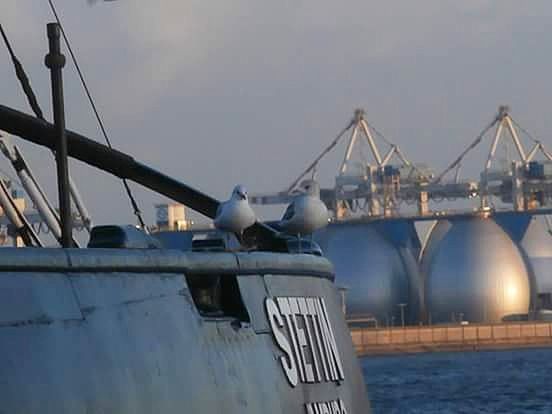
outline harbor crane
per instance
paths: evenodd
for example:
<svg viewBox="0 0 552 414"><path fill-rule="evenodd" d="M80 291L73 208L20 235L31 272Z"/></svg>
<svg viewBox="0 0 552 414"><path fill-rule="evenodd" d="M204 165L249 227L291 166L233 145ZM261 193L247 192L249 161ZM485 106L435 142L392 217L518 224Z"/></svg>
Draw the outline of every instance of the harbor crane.
<svg viewBox="0 0 552 414"><path fill-rule="evenodd" d="M376 129L369 124L364 110L357 109L349 123L304 171L284 191L266 194L254 194L249 198L252 204L286 204L293 197L300 183L316 170L323 158L336 147L343 138L348 136L346 149L332 188L321 188L321 197L333 214L335 220L356 218L373 219L405 217L422 220L430 220L444 216L483 213L495 209L493 199L512 206L507 208L517 212L530 211L535 214L549 214L552 195L552 155L539 140L535 139L512 119L508 106L500 106L492 120L466 149L441 173L437 174L426 164L412 162L398 145L388 140ZM483 170L478 179L459 179L463 159L486 138L488 131L494 132ZM479 205L471 211L450 211L431 207L429 203L479 198ZM499 143L507 143L508 137L513 144L517 156L500 165L494 161ZM362 156L361 160L355 159L355 150L364 141L369 149L371 161ZM521 131L532 141L532 147L526 150L520 138ZM416 206L416 211L405 213L401 205ZM539 161L535 159L540 151L544 159Z"/></svg>

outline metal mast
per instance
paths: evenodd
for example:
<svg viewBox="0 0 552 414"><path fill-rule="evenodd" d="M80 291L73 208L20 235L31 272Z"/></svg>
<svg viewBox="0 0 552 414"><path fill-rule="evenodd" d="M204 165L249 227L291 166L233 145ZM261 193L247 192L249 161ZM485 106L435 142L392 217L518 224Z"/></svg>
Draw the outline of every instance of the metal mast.
<svg viewBox="0 0 552 414"><path fill-rule="evenodd" d="M47 27L47 31L49 42L49 52L45 59L45 63L51 72L52 94L55 132L57 138L56 153L59 203L61 224L61 241L64 248L72 247L72 224L68 170L68 157L67 139L65 129L65 124L62 69L65 64L65 57L61 52L60 39L61 31L58 23L48 23Z"/></svg>

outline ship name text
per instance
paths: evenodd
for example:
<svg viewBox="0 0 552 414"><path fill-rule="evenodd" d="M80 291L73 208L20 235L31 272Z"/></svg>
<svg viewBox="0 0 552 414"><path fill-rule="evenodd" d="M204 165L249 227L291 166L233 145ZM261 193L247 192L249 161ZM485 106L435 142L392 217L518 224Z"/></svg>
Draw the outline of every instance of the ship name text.
<svg viewBox="0 0 552 414"><path fill-rule="evenodd" d="M305 404L306 412L308 414L347 414L347 409L346 411L345 405L341 399L336 399L336 400L321 402L313 402Z"/></svg>
<svg viewBox="0 0 552 414"><path fill-rule="evenodd" d="M266 297L265 302L265 307L273 335L277 345L283 353L279 359L289 383L294 387L300 382L307 383L338 381L344 380L344 371L337 345L324 299L320 297Z"/></svg>

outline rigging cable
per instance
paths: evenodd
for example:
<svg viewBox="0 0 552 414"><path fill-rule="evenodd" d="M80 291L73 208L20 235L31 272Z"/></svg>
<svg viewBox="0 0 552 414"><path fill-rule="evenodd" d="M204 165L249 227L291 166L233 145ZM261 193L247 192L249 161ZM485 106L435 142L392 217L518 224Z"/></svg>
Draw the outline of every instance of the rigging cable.
<svg viewBox="0 0 552 414"><path fill-rule="evenodd" d="M112 146L105 127L91 94L72 48L52 0L48 0L49 5L57 23L59 24L63 38L68 50L88 100L93 110L96 119L100 128L101 132L108 147L112 150ZM122 180L123 184L132 207L139 223L139 225L145 232L147 229L136 200L133 195L127 180L123 177Z"/></svg>
<svg viewBox="0 0 552 414"><path fill-rule="evenodd" d="M541 141L535 138L525 129L512 118L510 118L515 127L521 131L523 133L532 141L536 144L541 144Z"/></svg>
<svg viewBox="0 0 552 414"><path fill-rule="evenodd" d="M391 147L397 146L390 141L379 131L365 119L364 120L365 122L368 127L381 139L388 145Z"/></svg>
<svg viewBox="0 0 552 414"><path fill-rule="evenodd" d="M539 139L535 138L525 129L520 125L513 119L511 118L512 123L523 133L538 146L542 153L547 159L552 161L552 155L543 144Z"/></svg>
<svg viewBox="0 0 552 414"><path fill-rule="evenodd" d="M482 140L485 134L499 121L499 117L495 117L491 123L487 125L470 145L462 152L460 156L447 167L432 183L436 184L440 183L444 176L450 171L460 164L467 153L477 146Z"/></svg>
<svg viewBox="0 0 552 414"><path fill-rule="evenodd" d="M334 148L342 137L354 124L354 120L351 120L347 126L339 132L339 133L334 139L319 155L307 168L306 170L301 173L287 189L286 192L289 194L294 189L304 176L317 167L318 164L321 159Z"/></svg>
<svg viewBox="0 0 552 414"><path fill-rule="evenodd" d="M395 148L397 150L395 151L400 151L398 146L389 140L377 129L374 126L364 119L364 121L371 131L372 131L391 148ZM421 171L419 167L409 161L411 165L407 165L411 167L413 171L417 172L421 175L423 175L423 171ZM401 159L401 160L406 166L405 159ZM396 154L400 156L401 154L400 152L396 152Z"/></svg>
<svg viewBox="0 0 552 414"><path fill-rule="evenodd" d="M17 77L29 104L36 117L41 120L46 121L35 94L23 66L16 56L14 51L4 30L0 24L0 31L7 49L11 57ZM21 166L26 170L29 176L28 178L36 188L37 192L44 201L51 213L59 224L60 220L53 208L50 204L46 195L26 164L23 160L21 155L18 150L14 147L15 151L17 152L21 162ZM73 200L78 209L82 219L90 223L86 211L79 200L80 198L76 189L70 178L70 187ZM0 150L6 150L6 142L2 141L2 137L0 134ZM74 239L74 244L78 247L79 243ZM14 183L20 182L15 179ZM55 151L52 152L55 158ZM14 166L17 172L19 169Z"/></svg>
<svg viewBox="0 0 552 414"><path fill-rule="evenodd" d="M0 33L14 65L16 76L20 82L21 86L31 108L35 115L38 119L45 120L44 116L37 99L31 86L30 82L22 65L16 56L1 24L0 25ZM15 179L3 170L0 168L0 173L5 175L15 183L18 183ZM0 134L0 139L3 137Z"/></svg>
<svg viewBox="0 0 552 414"><path fill-rule="evenodd" d="M19 182L19 180L2 168L0 168L0 175L4 175L10 181L12 186L19 188L22 188L22 186ZM2 135L0 133L0 140L2 139Z"/></svg>
<svg viewBox="0 0 552 414"><path fill-rule="evenodd" d="M24 70L22 65L16 56L1 24L0 25L0 33L12 60L15 69L16 75L20 82L24 92L31 107L38 119L44 120L44 117L35 95L30 85L30 82Z"/></svg>

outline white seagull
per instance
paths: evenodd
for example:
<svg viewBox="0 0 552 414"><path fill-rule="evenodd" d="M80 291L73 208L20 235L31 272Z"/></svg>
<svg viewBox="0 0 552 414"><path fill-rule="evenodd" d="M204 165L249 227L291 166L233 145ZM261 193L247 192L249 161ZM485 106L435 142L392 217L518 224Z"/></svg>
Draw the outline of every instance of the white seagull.
<svg viewBox="0 0 552 414"><path fill-rule="evenodd" d="M214 221L215 227L220 230L237 234L241 236L244 230L252 225L256 222L256 216L249 203L246 189L241 185L236 185L229 200L226 201L219 204Z"/></svg>
<svg viewBox="0 0 552 414"><path fill-rule="evenodd" d="M292 202L287 208L279 224L286 233L300 236L302 234L310 234L319 229L327 225L329 217L327 208L320 198L320 189L318 183L313 180L308 180L301 183L301 187L304 192L294 198Z"/></svg>

